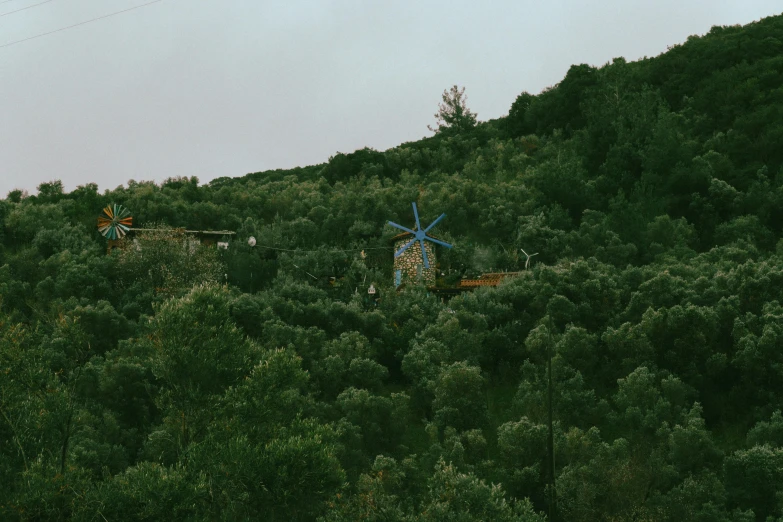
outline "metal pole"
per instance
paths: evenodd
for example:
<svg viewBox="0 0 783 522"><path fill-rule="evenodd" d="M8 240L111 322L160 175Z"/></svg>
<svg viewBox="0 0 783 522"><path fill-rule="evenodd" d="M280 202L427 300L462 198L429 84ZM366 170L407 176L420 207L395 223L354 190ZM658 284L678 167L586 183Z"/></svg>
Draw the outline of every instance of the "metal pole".
<svg viewBox="0 0 783 522"><path fill-rule="evenodd" d="M550 317L549 319L547 351L548 353L548 362L547 366L548 374L548 435L547 446L548 454L549 496L549 521L556 521L556 501L555 478L554 444L553 439L553 395L552 372L552 335L551 330L552 322Z"/></svg>

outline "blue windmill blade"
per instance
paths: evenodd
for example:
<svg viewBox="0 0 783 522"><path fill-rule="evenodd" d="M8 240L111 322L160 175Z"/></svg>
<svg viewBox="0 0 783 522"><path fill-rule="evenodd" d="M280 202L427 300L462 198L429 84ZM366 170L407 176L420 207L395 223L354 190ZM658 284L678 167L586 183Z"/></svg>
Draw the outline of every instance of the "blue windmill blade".
<svg viewBox="0 0 783 522"><path fill-rule="evenodd" d="M388 220L388 224L404 231L415 235L415 231L412 230L408 228Z"/></svg>
<svg viewBox="0 0 783 522"><path fill-rule="evenodd" d="M428 269L430 268L429 262L424 242L424 239L419 239L423 259L425 268Z"/></svg>
<svg viewBox="0 0 783 522"><path fill-rule="evenodd" d="M425 233L429 231L431 229L439 222L444 218L446 217L446 213L443 213L425 229L424 230Z"/></svg>
<svg viewBox="0 0 783 522"><path fill-rule="evenodd" d="M416 226L416 230L421 230L420 222L416 204L414 201L412 204L414 213Z"/></svg>
<svg viewBox="0 0 783 522"><path fill-rule="evenodd" d="M426 239L434 243L438 244L447 248L451 248L454 246L446 242L427 236Z"/></svg>
<svg viewBox="0 0 783 522"><path fill-rule="evenodd" d="M418 241L420 246L423 268L430 269L431 267L428 255L426 249L425 240L430 241L434 243L448 248L452 248L451 244L428 236L427 232L436 226L442 219L446 217L446 213L442 214L425 229L422 228L416 203L412 202L415 220L415 229L410 229L393 222L389 221L389 224L414 236L395 253L395 259L399 257L412 245Z"/></svg>
<svg viewBox="0 0 783 522"><path fill-rule="evenodd" d="M416 238L414 238L404 245L396 252L395 253L394 257L396 258L403 254L416 240Z"/></svg>

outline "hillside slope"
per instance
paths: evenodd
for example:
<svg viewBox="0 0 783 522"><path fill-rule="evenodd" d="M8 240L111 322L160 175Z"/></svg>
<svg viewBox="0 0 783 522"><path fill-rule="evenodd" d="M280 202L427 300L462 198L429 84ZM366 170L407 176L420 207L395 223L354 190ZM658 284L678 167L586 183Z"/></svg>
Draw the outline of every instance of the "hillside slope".
<svg viewBox="0 0 783 522"><path fill-rule="evenodd" d="M559 84L535 96L522 92L502 118L379 152L368 149L336 155L325 164L200 182L196 178L173 177L160 184L134 181L101 194L94 183L65 194L59 182L43 184L35 197L12 191L0 204L0 512L2 520L124 519L407 520L544 520L551 511L554 520L780 520L783 516L783 256L783 15L741 27L717 27L656 57L629 63L620 58L599 68L575 64ZM414 285L394 292L390 240L398 231L385 222L413 223L412 200L427 224L445 211L437 236L455 247L437 252L443 287L488 271L522 272L494 288L482 288L447 301ZM94 223L98 213L109 202L130 208L135 224L160 231L136 236L139 245L108 254ZM550 511L547 443L547 352L552 351L556 508ZM196 246L168 227L237 232L226 251ZM537 254L528 270L521 249Z"/></svg>

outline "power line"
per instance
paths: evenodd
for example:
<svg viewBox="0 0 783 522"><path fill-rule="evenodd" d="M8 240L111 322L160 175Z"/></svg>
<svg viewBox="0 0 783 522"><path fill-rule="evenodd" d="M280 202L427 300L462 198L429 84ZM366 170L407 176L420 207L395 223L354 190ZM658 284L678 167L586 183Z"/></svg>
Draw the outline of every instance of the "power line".
<svg viewBox="0 0 783 522"><path fill-rule="evenodd" d="M289 249L275 247L262 245L258 245L253 248L262 248L272 250L285 252L308 253L349 252L357 252L365 250L382 250L391 251L395 249L389 247L371 247L348 249L331 249L311 250Z"/></svg>
<svg viewBox="0 0 783 522"><path fill-rule="evenodd" d="M39 6L50 2L54 0L44 0L46 1L23 8L18 9L13 11L1 14L0 13L0 17L2 17L15 13L29 9L38 6Z"/></svg>
<svg viewBox="0 0 783 522"><path fill-rule="evenodd" d="M0 3L1 4L7 3L14 0L5 0L1 2Z"/></svg>
<svg viewBox="0 0 783 522"><path fill-rule="evenodd" d="M163 1L161 0L153 0L153 1L130 8L99 17L88 20L69 26L23 39L0 45L0 49L6 47L48 35L73 28L93 22L114 16L147 6L156 3Z"/></svg>

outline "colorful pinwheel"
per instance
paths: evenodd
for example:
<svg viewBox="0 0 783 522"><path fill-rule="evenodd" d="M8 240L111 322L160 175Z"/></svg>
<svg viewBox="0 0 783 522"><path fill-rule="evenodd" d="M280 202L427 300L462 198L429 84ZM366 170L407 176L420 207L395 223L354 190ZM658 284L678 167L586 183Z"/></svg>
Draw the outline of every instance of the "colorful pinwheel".
<svg viewBox="0 0 783 522"><path fill-rule="evenodd" d="M103 210L102 215L98 217L98 229L101 234L108 239L114 240L123 238L130 229L132 225L132 218L129 211L121 205L116 204L108 205Z"/></svg>

